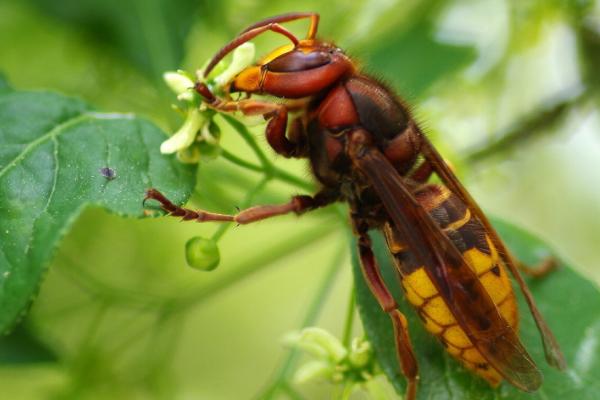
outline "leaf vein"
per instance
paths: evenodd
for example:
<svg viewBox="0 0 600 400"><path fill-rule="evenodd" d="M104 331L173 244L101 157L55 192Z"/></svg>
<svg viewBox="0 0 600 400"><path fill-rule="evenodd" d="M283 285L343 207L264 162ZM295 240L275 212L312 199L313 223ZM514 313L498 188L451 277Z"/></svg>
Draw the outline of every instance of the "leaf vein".
<svg viewBox="0 0 600 400"><path fill-rule="evenodd" d="M49 136L53 143L53 157L54 163L52 184L50 189L46 203L41 211L36 217L33 225L34 227L42 214L46 213L51 203L54 196L55 190L57 185L59 169L59 143L56 136ZM25 254L29 254L34 236L32 233L25 249Z"/></svg>
<svg viewBox="0 0 600 400"><path fill-rule="evenodd" d="M28 144L16 157L5 165L0 171L0 178L6 174L9 170L13 168L33 150L54 136L58 136L63 133L67 128L87 120L102 119L113 119L119 116L126 118L131 119L131 116L127 114L105 114L99 113L87 112L71 118L57 125L47 132Z"/></svg>
<svg viewBox="0 0 600 400"><path fill-rule="evenodd" d="M147 151L143 153L144 157L145 163L143 171L148 183L148 187L153 187L150 171L151 171L150 165L151 163L150 152L151 150L147 144L144 138L140 124L140 120L136 120L136 133L139 137L140 140L144 147Z"/></svg>

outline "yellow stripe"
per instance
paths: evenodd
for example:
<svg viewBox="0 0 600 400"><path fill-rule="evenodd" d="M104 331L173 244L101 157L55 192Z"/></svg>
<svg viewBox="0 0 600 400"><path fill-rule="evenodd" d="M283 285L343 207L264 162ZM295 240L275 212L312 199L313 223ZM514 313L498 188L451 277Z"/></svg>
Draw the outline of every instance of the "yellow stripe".
<svg viewBox="0 0 600 400"><path fill-rule="evenodd" d="M471 218L471 213L469 209L467 208L464 216L459 220L453 222L443 229L445 231L452 230L456 230L460 228L468 222Z"/></svg>
<svg viewBox="0 0 600 400"><path fill-rule="evenodd" d="M288 44L277 48L266 56L261 59L258 64L262 66L268 63L278 57L294 50L294 45L292 44Z"/></svg>

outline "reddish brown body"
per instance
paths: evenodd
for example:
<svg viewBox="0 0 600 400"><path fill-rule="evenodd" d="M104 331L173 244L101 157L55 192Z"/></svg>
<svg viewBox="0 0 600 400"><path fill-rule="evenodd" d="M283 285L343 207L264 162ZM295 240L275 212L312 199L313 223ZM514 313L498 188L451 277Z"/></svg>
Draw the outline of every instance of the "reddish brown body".
<svg viewBox="0 0 600 400"><path fill-rule="evenodd" d="M485 216L417 126L408 109L394 94L378 81L362 73L351 59L333 44L315 39L319 17L313 13L293 13L268 19L251 26L217 53L205 70L205 77L222 58L243 43L266 31L272 31L288 37L293 44L279 48L239 74L229 83L226 99L214 96L205 82L197 82L196 89L214 110L264 116L267 120L266 137L272 148L285 157L308 157L315 177L323 188L314 196L295 196L288 204L252 207L233 216L186 209L175 205L155 189L150 189L146 197L158 200L164 209L173 215L196 221L235 221L243 224L290 212L301 213L341 200L349 204L354 230L357 236L362 269L367 283L383 310L390 315L396 339L396 349L402 370L408 381L406 399L415 399L418 370L409 337L407 323L382 279L370 246L369 229L383 230L406 289L429 292L428 298L407 292L409 298L417 307L428 299L435 299L447 308L435 318L425 319L426 324L451 318L446 332L437 333L449 352L495 386L503 378L522 390L533 391L541 384L541 375L518 339L516 310L501 308L508 300L515 305L512 289L504 271L509 270L518 282L540 330L549 363L560 368L564 367L564 360L554 338L542 318L510 255ZM311 22L307 38L300 41L279 23L307 17ZM251 94L269 95L294 101L274 102L250 99ZM228 95L234 92L244 92L249 98L235 101ZM300 111L298 117L288 125L288 110ZM433 173L439 177L443 185L427 183ZM464 344L462 351L451 352L448 345ZM418 310L432 313L440 309L423 306Z"/></svg>

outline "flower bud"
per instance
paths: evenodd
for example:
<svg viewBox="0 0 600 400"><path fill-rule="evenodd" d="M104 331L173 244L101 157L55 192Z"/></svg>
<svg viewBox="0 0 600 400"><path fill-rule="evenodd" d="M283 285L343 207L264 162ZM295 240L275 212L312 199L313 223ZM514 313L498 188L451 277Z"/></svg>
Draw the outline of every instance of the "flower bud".
<svg viewBox="0 0 600 400"><path fill-rule="evenodd" d="M327 353L323 347L311 341L307 341L304 337L302 332L292 332L287 334L283 339L284 344L288 346L297 348L302 350L316 358L324 360L329 358Z"/></svg>
<svg viewBox="0 0 600 400"><path fill-rule="evenodd" d="M351 364L356 367L359 368L366 366L370 362L372 358L372 348L370 342L361 338L354 338L351 344L351 349L348 357Z"/></svg>

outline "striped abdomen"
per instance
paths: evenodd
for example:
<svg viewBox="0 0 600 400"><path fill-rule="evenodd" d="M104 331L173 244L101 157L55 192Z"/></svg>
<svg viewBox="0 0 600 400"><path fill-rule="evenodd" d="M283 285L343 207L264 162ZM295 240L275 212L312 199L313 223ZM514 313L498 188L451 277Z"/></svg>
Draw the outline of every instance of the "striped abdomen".
<svg viewBox="0 0 600 400"><path fill-rule="evenodd" d="M482 224L470 212L466 205L444 186L431 184L424 187L414 193L415 197L459 250L486 290L502 316L516 332L518 328L518 317L515 297L505 268L487 234ZM400 238L387 224L385 228L386 238L399 272L407 300L415 307L427 330L439 339L450 354L459 360L468 368L485 379L493 386L497 385L502 379L499 373L489 364L475 347L461 327L425 271L424 266L417 263L407 247L403 245Z"/></svg>

